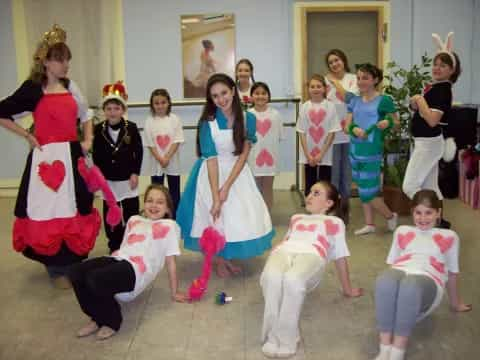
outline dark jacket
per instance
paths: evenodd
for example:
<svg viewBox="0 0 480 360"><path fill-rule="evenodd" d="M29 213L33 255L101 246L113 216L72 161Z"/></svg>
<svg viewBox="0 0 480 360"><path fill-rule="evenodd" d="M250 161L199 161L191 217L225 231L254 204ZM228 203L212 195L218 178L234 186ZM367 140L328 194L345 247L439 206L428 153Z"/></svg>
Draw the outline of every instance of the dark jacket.
<svg viewBox="0 0 480 360"><path fill-rule="evenodd" d="M94 130L93 153L93 161L100 169L107 180L116 181L124 181L129 179L132 174L139 175L141 167L143 155L143 147L141 138L136 124L130 121L126 121L122 119L122 124L117 141L118 142L114 143L108 131L108 126L106 121L96 125Z"/></svg>

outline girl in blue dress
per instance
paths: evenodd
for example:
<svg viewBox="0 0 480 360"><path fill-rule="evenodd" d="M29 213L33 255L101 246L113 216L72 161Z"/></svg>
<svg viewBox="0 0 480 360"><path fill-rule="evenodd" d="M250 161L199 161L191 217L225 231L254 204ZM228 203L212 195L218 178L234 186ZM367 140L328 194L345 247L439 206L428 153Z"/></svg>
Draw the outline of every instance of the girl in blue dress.
<svg viewBox="0 0 480 360"><path fill-rule="evenodd" d="M199 157L192 170L179 205L177 213L177 221L181 228L185 248L192 250L199 251L198 241L204 229L209 226L215 224L223 230L226 240L226 245L217 258L217 274L223 278L231 273L237 273L242 270L229 261L233 259L246 259L260 255L270 247L274 232L268 210L259 191L247 162L251 146L256 140L256 120L253 114L243 112L235 83L230 77L224 74L214 74L208 81L206 91L206 103L199 121L197 136L197 153Z"/></svg>

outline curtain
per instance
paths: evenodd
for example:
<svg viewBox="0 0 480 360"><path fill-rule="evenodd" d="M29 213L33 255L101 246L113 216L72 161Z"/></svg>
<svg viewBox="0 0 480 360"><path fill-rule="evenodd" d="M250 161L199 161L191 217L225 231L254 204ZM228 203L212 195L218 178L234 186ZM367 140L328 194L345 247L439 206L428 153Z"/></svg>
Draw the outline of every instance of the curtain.
<svg viewBox="0 0 480 360"><path fill-rule="evenodd" d="M51 29L52 25L56 23L62 27L67 33L67 43L72 52L72 59L70 64L69 77L76 82L87 99L90 106L95 106L99 104L102 97L101 91L104 84L125 79L122 0L79 0L74 2L61 0L19 0L14 2L14 16L21 16L15 22L16 46L24 51L17 51L17 63L23 62L22 71L18 74L21 82L28 76L34 53L43 33ZM27 57L28 61L18 58L19 53Z"/></svg>

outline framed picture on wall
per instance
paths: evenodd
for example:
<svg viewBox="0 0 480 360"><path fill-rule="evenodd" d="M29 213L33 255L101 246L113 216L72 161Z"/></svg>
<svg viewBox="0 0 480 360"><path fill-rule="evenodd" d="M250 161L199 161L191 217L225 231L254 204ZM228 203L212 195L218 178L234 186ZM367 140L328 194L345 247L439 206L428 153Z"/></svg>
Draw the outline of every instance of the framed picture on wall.
<svg viewBox="0 0 480 360"><path fill-rule="evenodd" d="M182 50L183 74L183 92L184 98L205 98L205 90L208 79L213 73L225 73L234 77L235 57L235 23L233 14L203 14L201 15L181 15Z"/></svg>

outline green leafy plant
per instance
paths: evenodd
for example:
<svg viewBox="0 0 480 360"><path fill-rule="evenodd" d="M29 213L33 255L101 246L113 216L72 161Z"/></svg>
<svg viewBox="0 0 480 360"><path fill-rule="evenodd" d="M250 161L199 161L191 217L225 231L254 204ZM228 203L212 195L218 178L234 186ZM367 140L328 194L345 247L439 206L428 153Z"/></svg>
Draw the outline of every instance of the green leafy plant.
<svg viewBox="0 0 480 360"><path fill-rule="evenodd" d="M400 125L394 130L387 133L385 137L384 148L384 184L401 188L409 158L412 139L410 129L413 113L409 106L409 99L414 95L421 94L426 84L431 81L430 69L433 60L425 54L422 56L420 64L415 64L408 70L403 68L395 62L388 63L385 69L387 74L385 76L384 93L391 96L398 110L399 115Z"/></svg>

